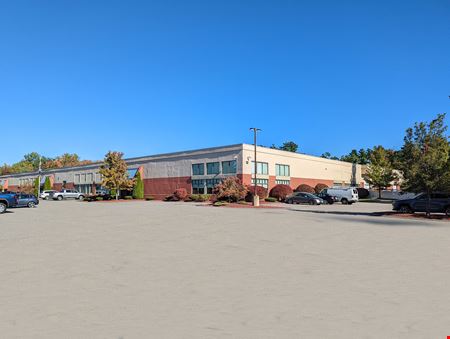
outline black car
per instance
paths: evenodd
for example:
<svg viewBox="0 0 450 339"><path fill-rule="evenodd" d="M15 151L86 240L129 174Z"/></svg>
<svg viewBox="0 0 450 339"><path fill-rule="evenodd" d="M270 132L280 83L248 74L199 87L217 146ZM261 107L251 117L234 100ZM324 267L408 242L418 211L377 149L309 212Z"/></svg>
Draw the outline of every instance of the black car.
<svg viewBox="0 0 450 339"><path fill-rule="evenodd" d="M317 196L325 201L329 204L334 204L334 203L339 201L339 199L335 196L333 196L325 192L321 192L315 195L317 195Z"/></svg>
<svg viewBox="0 0 450 339"><path fill-rule="evenodd" d="M287 197L286 198L286 203L291 204L302 204L319 205L324 203L324 200L315 195L305 192L295 192L295 193Z"/></svg>
<svg viewBox="0 0 450 339"><path fill-rule="evenodd" d="M428 204L428 199L427 194L423 193L411 199L397 200L393 202L393 210L403 213L426 212ZM448 216L450 216L450 193L432 193L430 197L429 205L431 213L444 213Z"/></svg>

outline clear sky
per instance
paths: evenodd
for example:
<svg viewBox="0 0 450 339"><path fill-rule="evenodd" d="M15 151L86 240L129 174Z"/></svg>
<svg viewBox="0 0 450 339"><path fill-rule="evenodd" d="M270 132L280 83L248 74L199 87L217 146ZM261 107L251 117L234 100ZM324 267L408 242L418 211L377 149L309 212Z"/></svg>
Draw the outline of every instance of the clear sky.
<svg viewBox="0 0 450 339"><path fill-rule="evenodd" d="M450 0L396 1L291 1L285 0L165 1L104 1L88 0L66 1L0 1L0 122L2 129L0 163L18 161L26 153L35 151L51 157L65 152L77 153L84 159L101 159L108 150L120 150L128 157L253 141L248 128L254 126L262 128L260 143L266 145L292 140L298 143L302 152L319 155L327 151L338 156L352 149L382 144L388 147L401 147L405 129L416 121L432 119L437 113L450 110Z"/></svg>

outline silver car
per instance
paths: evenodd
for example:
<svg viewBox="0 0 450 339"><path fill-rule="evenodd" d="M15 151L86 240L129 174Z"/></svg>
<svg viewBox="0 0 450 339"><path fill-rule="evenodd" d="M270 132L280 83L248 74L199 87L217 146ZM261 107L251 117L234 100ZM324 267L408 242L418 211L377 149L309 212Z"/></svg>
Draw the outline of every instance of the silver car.
<svg viewBox="0 0 450 339"><path fill-rule="evenodd" d="M80 193L76 190L72 189L64 189L59 192L55 192L52 197L54 201L55 200L59 200L60 201L64 199L73 199L84 200L85 197L84 194Z"/></svg>

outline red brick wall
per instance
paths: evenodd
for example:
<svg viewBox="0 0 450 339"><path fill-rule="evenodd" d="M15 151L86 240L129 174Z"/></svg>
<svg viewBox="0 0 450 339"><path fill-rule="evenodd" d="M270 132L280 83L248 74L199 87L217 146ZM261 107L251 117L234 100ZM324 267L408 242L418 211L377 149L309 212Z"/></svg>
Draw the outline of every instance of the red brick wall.
<svg viewBox="0 0 450 339"><path fill-rule="evenodd" d="M251 185L251 183L252 175L250 174L237 174L237 176L241 181L244 185Z"/></svg>
<svg viewBox="0 0 450 339"><path fill-rule="evenodd" d="M192 190L191 181L191 177L173 177L171 178L156 178L144 179L144 196L146 197L151 196L159 200L163 199L167 196L172 194L177 188L185 188L189 194Z"/></svg>

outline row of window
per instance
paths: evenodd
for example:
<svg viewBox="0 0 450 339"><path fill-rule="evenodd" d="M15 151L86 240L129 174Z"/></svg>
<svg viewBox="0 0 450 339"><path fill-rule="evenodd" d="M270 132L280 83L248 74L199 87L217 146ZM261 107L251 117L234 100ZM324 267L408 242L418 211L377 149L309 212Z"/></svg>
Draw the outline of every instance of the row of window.
<svg viewBox="0 0 450 339"><path fill-rule="evenodd" d="M284 176L289 177L290 175L290 167L289 165L279 164L275 164L275 172L276 176ZM266 162L257 162L256 166L257 168L257 174L267 175L269 174L268 163ZM254 161L252 161L252 174L256 173L255 172L255 168Z"/></svg>
<svg viewBox="0 0 450 339"><path fill-rule="evenodd" d="M212 194L213 192L214 187L220 183L222 179L200 179L198 180L192 180L192 193L195 194Z"/></svg>
<svg viewBox="0 0 450 339"><path fill-rule="evenodd" d="M235 159L230 161L214 162L206 163L206 175L228 174L237 174L237 163ZM192 164L192 175L205 175L205 163L200 163L198 164Z"/></svg>
<svg viewBox="0 0 450 339"><path fill-rule="evenodd" d="M269 183L268 179L263 179L257 178L257 180L256 182L258 186L261 186L267 188ZM290 185L290 180L276 180L276 182L274 183L279 184ZM251 181L252 185L256 184L253 177Z"/></svg>

